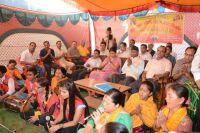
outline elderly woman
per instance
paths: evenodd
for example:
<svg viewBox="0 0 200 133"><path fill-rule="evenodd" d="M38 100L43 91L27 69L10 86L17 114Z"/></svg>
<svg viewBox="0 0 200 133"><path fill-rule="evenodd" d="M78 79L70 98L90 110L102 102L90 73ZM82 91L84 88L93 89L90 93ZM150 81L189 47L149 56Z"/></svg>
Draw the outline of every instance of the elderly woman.
<svg viewBox="0 0 200 133"><path fill-rule="evenodd" d="M185 104L188 99L188 90L183 86L179 84L173 83L166 86L166 98L167 106L162 109L159 113L157 117L157 119L155 123L155 128L159 133L172 131L179 132L191 132L192 130L192 122L190 118L187 113L187 109L185 106Z"/></svg>

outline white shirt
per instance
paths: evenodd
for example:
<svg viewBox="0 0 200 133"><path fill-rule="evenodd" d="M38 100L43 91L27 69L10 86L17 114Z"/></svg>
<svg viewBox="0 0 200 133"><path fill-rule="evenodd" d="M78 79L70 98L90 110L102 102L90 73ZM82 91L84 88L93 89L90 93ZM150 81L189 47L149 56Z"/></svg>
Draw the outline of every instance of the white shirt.
<svg viewBox="0 0 200 133"><path fill-rule="evenodd" d="M128 58L132 55L130 55L130 51L128 50L124 51L118 50L117 53L118 53L118 57L123 58Z"/></svg>
<svg viewBox="0 0 200 133"><path fill-rule="evenodd" d="M39 56L37 56L29 52L29 49L28 49L24 51L23 51L20 58L20 61L22 61L30 63L35 62L38 58L39 60Z"/></svg>
<svg viewBox="0 0 200 133"><path fill-rule="evenodd" d="M106 49L103 51L100 50L100 55L103 55L107 56L109 54L109 50L107 49Z"/></svg>
<svg viewBox="0 0 200 133"><path fill-rule="evenodd" d="M57 48L56 47L55 54L56 58L57 57L62 55L66 53L67 53L67 51L62 49L61 50ZM63 57L62 57L59 59L58 60L59 63L66 62L65 58Z"/></svg>
<svg viewBox="0 0 200 133"><path fill-rule="evenodd" d="M146 66L144 71L145 71L147 72L146 77L147 78L154 78L152 77L156 74L164 74L166 72L171 72L172 66L171 62L167 59L165 58L163 58L159 60L155 59L150 60L147 64L147 66Z"/></svg>
<svg viewBox="0 0 200 133"><path fill-rule="evenodd" d="M195 81L200 80L200 46L199 46L194 58L192 64L191 70L193 74Z"/></svg>
<svg viewBox="0 0 200 133"><path fill-rule="evenodd" d="M142 53L138 56L143 60L148 60L148 61L152 59L152 57L150 53L148 52L144 53L146 54L142 54Z"/></svg>
<svg viewBox="0 0 200 133"><path fill-rule="evenodd" d="M15 92L15 86L14 79L13 78L9 78L8 81L8 89L7 94L10 95L14 94ZM0 83L3 84L3 82L5 79L5 75L0 79Z"/></svg>
<svg viewBox="0 0 200 133"><path fill-rule="evenodd" d="M100 67L100 66L102 62L103 61L99 58L94 58L92 57L88 59L84 65L84 67L85 67L89 69L95 68L96 67ZM85 66L88 64L91 66L89 67Z"/></svg>
<svg viewBox="0 0 200 133"><path fill-rule="evenodd" d="M126 76L130 76L134 78L135 80L139 79L139 77L143 71L144 69L144 61L138 57L133 58L132 56L131 58L132 64L129 66L128 67L128 63L127 59L122 68L122 74L126 74Z"/></svg>

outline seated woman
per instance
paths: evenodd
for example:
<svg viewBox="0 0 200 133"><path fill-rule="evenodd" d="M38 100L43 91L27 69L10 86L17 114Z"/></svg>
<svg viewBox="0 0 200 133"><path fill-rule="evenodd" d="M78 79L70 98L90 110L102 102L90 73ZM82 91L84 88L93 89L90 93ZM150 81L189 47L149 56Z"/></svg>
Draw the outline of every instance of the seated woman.
<svg viewBox="0 0 200 133"><path fill-rule="evenodd" d="M109 52L109 56L105 59L104 60L100 67L101 70L92 71L90 74L89 78L92 78L93 79L106 81L110 78L108 77L115 73L119 73L120 72L121 64L121 60L118 56L117 58L116 49L117 48L111 47L113 48L110 48Z"/></svg>
<svg viewBox="0 0 200 133"><path fill-rule="evenodd" d="M159 133L164 132L168 132L172 131L179 132L191 132L192 130L192 122L187 113L187 109L185 106L185 104L188 99L188 90L183 86L179 84L173 83L172 84L168 84L166 87L166 98L167 106L162 109L158 114L157 119L155 123L155 130L159 132Z"/></svg>
<svg viewBox="0 0 200 133"><path fill-rule="evenodd" d="M93 118L89 120L84 129L79 130L79 133L83 132L84 133L89 133L100 132L102 127L107 123L112 122L118 122L124 125L125 125L129 132L129 133L132 132L132 121L130 115L126 112L125 111L122 106L123 105L124 97L122 93L118 90L116 89L112 89L105 93L105 94L102 101L102 105L100 105L98 109L104 111L97 111L93 113L92 117ZM104 113L101 113L102 112Z"/></svg>
<svg viewBox="0 0 200 133"><path fill-rule="evenodd" d="M66 77L66 73L67 73L65 68L63 67L59 67L55 69L54 77L52 78L51 87L53 92L58 90L54 90L57 88L58 82L62 80L62 79Z"/></svg>
<svg viewBox="0 0 200 133"><path fill-rule="evenodd" d="M139 92L131 95L129 99L126 103L125 106L125 110L132 116L133 126L133 133L140 132L144 132L151 131L156 119L157 115L157 109L156 105L153 100L153 84L149 81L145 81L141 83L139 90Z"/></svg>
<svg viewBox="0 0 200 133"><path fill-rule="evenodd" d="M89 114L89 111L88 106L85 100L81 96L77 90L73 82L72 82L68 80L61 80L58 85L60 92L60 97L61 95L60 102L60 112L58 117L52 122L51 123L51 127L49 128L49 132L52 133L56 132L57 133L65 133L63 132L70 133L76 133L78 129L79 125L79 122L84 120L83 119Z"/></svg>
<svg viewBox="0 0 200 133"><path fill-rule="evenodd" d="M20 114L20 115L23 119L30 120L28 121L37 125L44 125L46 124L46 120L45 117L48 116L53 116L51 117L56 118L58 116L59 112L59 107L58 109L59 101L59 100L56 94L51 92L49 88L49 81L47 79L43 78L39 78L36 82L36 100L38 103L38 107L37 111L33 111L35 110L32 108L25 112L22 111Z"/></svg>

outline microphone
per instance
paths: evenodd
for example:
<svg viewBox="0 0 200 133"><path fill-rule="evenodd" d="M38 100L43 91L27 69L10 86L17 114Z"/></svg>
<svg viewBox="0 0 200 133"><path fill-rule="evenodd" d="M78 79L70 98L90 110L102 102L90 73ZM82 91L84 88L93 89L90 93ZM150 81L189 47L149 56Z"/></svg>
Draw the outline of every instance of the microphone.
<svg viewBox="0 0 200 133"><path fill-rule="evenodd" d="M92 114L86 117L80 122L78 123L82 123L87 120L91 118L92 116ZM102 107L99 108L95 111L100 111L98 112L102 113L104 112L104 108Z"/></svg>
<svg viewBox="0 0 200 133"><path fill-rule="evenodd" d="M47 123L48 127L51 127L50 123L51 117L50 116L46 116L45 119Z"/></svg>

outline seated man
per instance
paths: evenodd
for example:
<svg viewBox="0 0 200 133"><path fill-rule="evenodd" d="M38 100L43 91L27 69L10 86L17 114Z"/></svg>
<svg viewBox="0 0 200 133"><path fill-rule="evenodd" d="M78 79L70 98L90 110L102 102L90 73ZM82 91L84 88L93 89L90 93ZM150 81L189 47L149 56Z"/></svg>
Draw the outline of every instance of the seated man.
<svg viewBox="0 0 200 133"><path fill-rule="evenodd" d="M79 44L77 48L79 52L82 57L87 57L91 54L90 53L86 45L85 46L85 42L81 42L83 43Z"/></svg>
<svg viewBox="0 0 200 133"><path fill-rule="evenodd" d="M57 41L56 44L57 48L55 52L56 57L55 57L57 61L58 65L59 65L67 70L67 72L71 74L72 70L72 68L75 64L72 62L67 61L65 58L67 54L67 52L64 52L66 51L62 49L62 45L61 41Z"/></svg>
<svg viewBox="0 0 200 133"><path fill-rule="evenodd" d="M72 79L73 81L81 79L83 79L85 75L90 73L93 69L98 68L99 68L102 62L102 60L100 58L100 51L96 49L95 48L93 57L89 58L84 65L84 68L79 70L76 70L76 71L72 73Z"/></svg>
<svg viewBox="0 0 200 133"><path fill-rule="evenodd" d="M147 51L147 45L145 44L141 44L140 48L141 52L139 55L139 56L142 60L147 61L151 60L152 58L151 54Z"/></svg>
<svg viewBox="0 0 200 133"><path fill-rule="evenodd" d="M175 57L171 55L172 49L172 47L170 46L166 46L166 51L165 58L167 58L172 64L172 69L174 67L176 62L176 58Z"/></svg>
<svg viewBox="0 0 200 133"><path fill-rule="evenodd" d="M154 49L153 51L154 44L153 43L149 43L151 44L148 44L148 51L151 55L153 57L155 53Z"/></svg>
<svg viewBox="0 0 200 133"><path fill-rule="evenodd" d="M134 93L138 92L138 89L140 85L141 81L150 80L154 85L154 92L156 92L158 91L160 87L159 82L158 84L159 79L164 78L168 78L169 75L171 71L172 67L172 66L171 62L167 59L165 57L166 48L164 46L160 46L159 48L158 46L156 58L151 60L148 62L142 75L142 80L138 80L129 85L132 87L132 93Z"/></svg>
<svg viewBox="0 0 200 133"><path fill-rule="evenodd" d="M144 69L144 61L139 58L138 55L139 51L137 46L132 46L131 53L131 57L127 59L125 63L122 68L122 74L113 74L111 78L111 82L118 83L119 83L121 79L123 81L123 85L125 85L129 86L129 84L133 82L138 79L139 79L140 76Z"/></svg>
<svg viewBox="0 0 200 133"><path fill-rule="evenodd" d="M33 94L36 96L36 79L38 75L37 71L35 67L29 67L27 71L25 83L23 88L20 89L20 91L16 92L15 95L16 96L21 99L27 99L28 97L29 96Z"/></svg>
<svg viewBox="0 0 200 133"><path fill-rule="evenodd" d="M9 59L9 62L7 66L7 70L6 75L8 75L8 76L13 78L17 83L19 86L24 86L24 80L19 70L19 69L16 68L17 62L15 60L11 59L10 61Z"/></svg>
<svg viewBox="0 0 200 133"><path fill-rule="evenodd" d="M106 48L106 42L102 41L100 45L100 55L107 56L109 54L109 50L107 49Z"/></svg>
<svg viewBox="0 0 200 133"><path fill-rule="evenodd" d="M75 41L73 41L72 44L68 49L67 55L72 58L72 62L77 65L83 65L84 63L81 57L78 49L77 48L77 42Z"/></svg>
<svg viewBox="0 0 200 133"><path fill-rule="evenodd" d="M25 69L27 69L32 66L34 66L37 70L38 72L39 70L40 76L41 77L45 76L44 75L44 68L41 66L37 64L40 63L36 60L40 58L38 57L35 55L34 55L36 47L36 43L35 42L31 42L28 46L28 47L29 48L22 52L22 53L20 57L20 64L25 65L26 65L27 68Z"/></svg>
<svg viewBox="0 0 200 133"><path fill-rule="evenodd" d="M47 77L50 82L51 80L51 75L52 77L51 73L51 69L54 69L59 66L53 62L55 58L55 54L53 49L50 48L50 44L49 41L44 41L46 42L43 42L44 47L40 52L40 57L43 63L47 73Z"/></svg>
<svg viewBox="0 0 200 133"><path fill-rule="evenodd" d="M191 65L195 54L197 50L197 48L195 47L190 47L186 48L184 56L184 58L177 60L177 61L173 70L172 73L173 80L180 84L184 84L184 82L188 80L193 82L194 81L193 76L191 72Z"/></svg>
<svg viewBox="0 0 200 133"><path fill-rule="evenodd" d="M29 68L28 68L25 82L24 87L19 91L21 92L25 92L29 94L33 93L34 90L35 92L35 87L36 85L35 84L37 76L37 71L35 67L31 67Z"/></svg>
<svg viewBox="0 0 200 133"><path fill-rule="evenodd" d="M176 60L177 58L177 53L172 50L171 55L175 57ZM172 44L173 43L169 42L165 45L168 46L172 47L173 50L173 48Z"/></svg>
<svg viewBox="0 0 200 133"><path fill-rule="evenodd" d="M7 70L5 66L1 65L0 66L0 102L10 95L14 94L15 92L15 88L18 87L17 82L13 79L14 78L7 75L6 74Z"/></svg>
<svg viewBox="0 0 200 133"><path fill-rule="evenodd" d="M127 46L125 42L121 42L120 45L120 49L117 51L118 57L123 58L129 58L130 56L130 51L126 49L128 48L126 48Z"/></svg>

